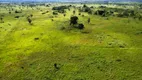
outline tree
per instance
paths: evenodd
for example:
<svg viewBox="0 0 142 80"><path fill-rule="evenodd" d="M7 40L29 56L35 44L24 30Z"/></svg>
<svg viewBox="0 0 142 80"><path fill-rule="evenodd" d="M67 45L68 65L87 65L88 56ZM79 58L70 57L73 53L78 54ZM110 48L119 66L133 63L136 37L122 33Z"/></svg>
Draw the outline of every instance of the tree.
<svg viewBox="0 0 142 80"><path fill-rule="evenodd" d="M83 7L87 7L84 3Z"/></svg>
<svg viewBox="0 0 142 80"><path fill-rule="evenodd" d="M79 23L77 22L78 18L77 16L72 16L70 19L70 25L71 25L74 24L72 25Z"/></svg>

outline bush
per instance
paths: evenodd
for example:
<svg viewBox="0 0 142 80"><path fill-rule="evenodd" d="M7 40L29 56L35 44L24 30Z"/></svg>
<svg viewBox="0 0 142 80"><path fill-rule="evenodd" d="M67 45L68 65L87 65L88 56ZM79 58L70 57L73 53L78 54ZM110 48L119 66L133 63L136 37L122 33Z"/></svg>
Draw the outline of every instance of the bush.
<svg viewBox="0 0 142 80"><path fill-rule="evenodd" d="M30 14L30 17L33 17L33 14Z"/></svg>
<svg viewBox="0 0 142 80"><path fill-rule="evenodd" d="M99 6L99 8L108 8L105 6Z"/></svg>
<svg viewBox="0 0 142 80"><path fill-rule="evenodd" d="M77 25L79 26L76 28L80 29L84 29L84 25L82 23Z"/></svg>
<svg viewBox="0 0 142 80"><path fill-rule="evenodd" d="M11 14L10 10L9 13L10 14Z"/></svg>
<svg viewBox="0 0 142 80"><path fill-rule="evenodd" d="M58 13L57 12L53 12L53 15L58 15Z"/></svg>
<svg viewBox="0 0 142 80"><path fill-rule="evenodd" d="M15 18L19 18L21 16L15 16Z"/></svg>
<svg viewBox="0 0 142 80"><path fill-rule="evenodd" d="M16 9L15 13L23 13L21 11L17 11Z"/></svg>

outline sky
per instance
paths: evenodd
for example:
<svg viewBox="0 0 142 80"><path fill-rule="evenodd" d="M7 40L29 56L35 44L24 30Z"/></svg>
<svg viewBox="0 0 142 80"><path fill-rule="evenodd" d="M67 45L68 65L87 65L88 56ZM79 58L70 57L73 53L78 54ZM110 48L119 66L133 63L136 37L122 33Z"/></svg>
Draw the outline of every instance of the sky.
<svg viewBox="0 0 142 80"><path fill-rule="evenodd" d="M66 1L64 2L69 1L73 2L71 1L75 2L78 1L76 2L81 1L111 1L116 2L114 1L120 2L118 1L122 2L126 2L128 1L135 2L142 2L142 0L0 0L1 1L15 1L19 2L24 1L61 1L63 2Z"/></svg>

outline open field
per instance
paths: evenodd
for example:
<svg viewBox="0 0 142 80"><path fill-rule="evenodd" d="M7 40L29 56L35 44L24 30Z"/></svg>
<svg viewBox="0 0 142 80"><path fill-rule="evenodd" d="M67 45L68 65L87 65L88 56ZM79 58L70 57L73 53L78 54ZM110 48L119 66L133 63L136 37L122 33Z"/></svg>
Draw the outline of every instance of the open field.
<svg viewBox="0 0 142 80"><path fill-rule="evenodd" d="M30 4L23 4L23 6L20 4L0 4L0 80L142 80L142 5L140 8L139 4L125 5L112 4L108 5L104 4L69 4L60 4L54 3L50 4L38 4L34 5ZM76 25L70 25L70 16L78 16L78 23L84 24L84 29L80 29L76 28ZM68 6L64 13L62 10L54 10L52 9L59 6ZM97 10L102 10L103 14L102 14ZM129 10L135 11L131 13L129 14ZM90 17L90 22L87 21ZM105 12L106 10L110 13ZM31 19L31 23L29 22ZM82 10L85 9L85 11Z"/></svg>

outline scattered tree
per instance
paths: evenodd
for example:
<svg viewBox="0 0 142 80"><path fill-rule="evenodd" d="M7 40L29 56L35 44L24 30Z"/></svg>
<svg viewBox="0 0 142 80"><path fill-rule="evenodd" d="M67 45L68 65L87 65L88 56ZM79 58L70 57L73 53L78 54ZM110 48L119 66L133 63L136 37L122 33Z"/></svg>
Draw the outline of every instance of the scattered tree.
<svg viewBox="0 0 142 80"><path fill-rule="evenodd" d="M70 25L71 25L74 24L72 25L79 23L77 22L78 18L77 16L72 16L70 19Z"/></svg>

